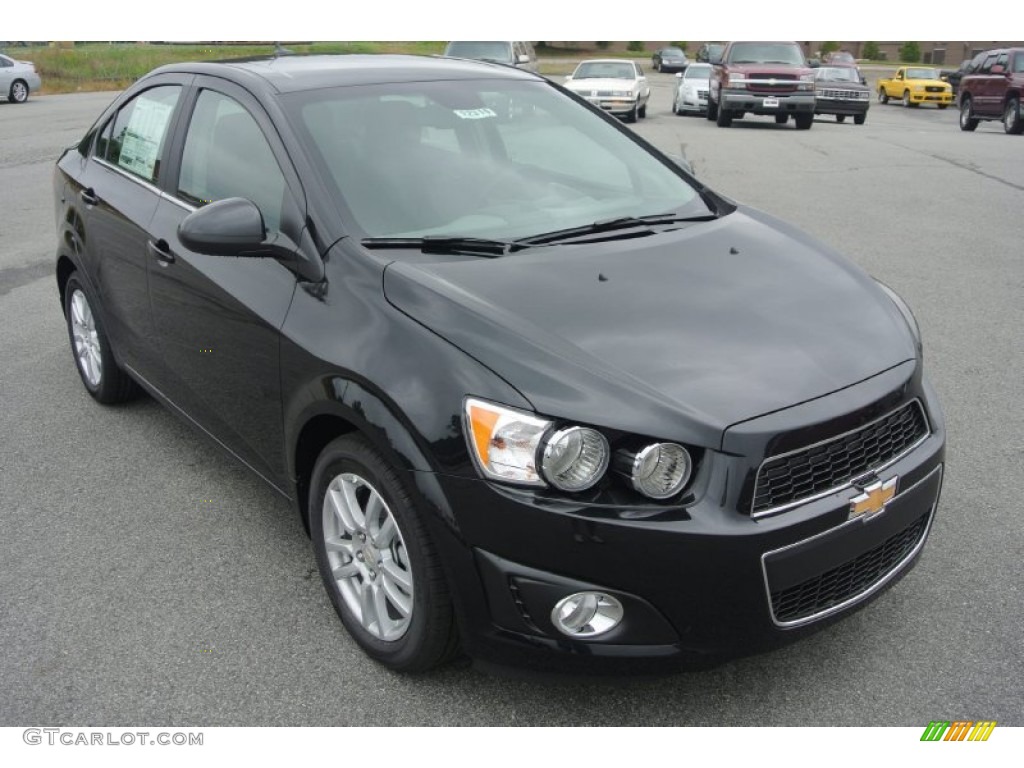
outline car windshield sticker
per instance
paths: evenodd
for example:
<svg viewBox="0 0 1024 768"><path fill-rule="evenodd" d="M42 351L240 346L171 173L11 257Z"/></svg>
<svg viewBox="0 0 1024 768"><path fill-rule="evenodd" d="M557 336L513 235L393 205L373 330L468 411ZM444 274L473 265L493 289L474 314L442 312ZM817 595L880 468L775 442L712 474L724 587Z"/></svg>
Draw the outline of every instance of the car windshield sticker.
<svg viewBox="0 0 1024 768"><path fill-rule="evenodd" d="M454 110L455 114L462 119L467 119L472 120L489 118L493 117L497 117L497 113L489 108L477 108L479 109L463 110Z"/></svg>
<svg viewBox="0 0 1024 768"><path fill-rule="evenodd" d="M143 97L138 98L124 137L118 162L120 166L147 179L152 179L161 143L173 106Z"/></svg>

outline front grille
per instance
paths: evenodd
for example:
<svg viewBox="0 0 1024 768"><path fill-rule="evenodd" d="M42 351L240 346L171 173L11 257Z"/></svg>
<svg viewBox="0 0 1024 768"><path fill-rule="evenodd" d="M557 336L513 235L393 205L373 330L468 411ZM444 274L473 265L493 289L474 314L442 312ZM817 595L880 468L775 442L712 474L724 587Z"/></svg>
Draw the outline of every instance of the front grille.
<svg viewBox="0 0 1024 768"><path fill-rule="evenodd" d="M943 92L946 88L939 86L926 86L925 88L926 92L937 93Z"/></svg>
<svg viewBox="0 0 1024 768"><path fill-rule="evenodd" d="M708 90L702 90L698 89L697 94L698 98L706 100L708 98L709 92Z"/></svg>
<svg viewBox="0 0 1024 768"><path fill-rule="evenodd" d="M854 90L830 89L821 89L818 93L820 98L846 100L867 100L868 96L867 92Z"/></svg>
<svg viewBox="0 0 1024 768"><path fill-rule="evenodd" d="M758 471L752 508L754 514L797 502L843 486L850 481L891 461L930 433L920 403L916 400L859 429L807 448L766 460Z"/></svg>
<svg viewBox="0 0 1024 768"><path fill-rule="evenodd" d="M773 614L777 622L786 623L808 618L845 602L865 592L895 569L914 550L926 531L929 515L926 514L906 528L872 549L834 568L794 586L770 593Z"/></svg>

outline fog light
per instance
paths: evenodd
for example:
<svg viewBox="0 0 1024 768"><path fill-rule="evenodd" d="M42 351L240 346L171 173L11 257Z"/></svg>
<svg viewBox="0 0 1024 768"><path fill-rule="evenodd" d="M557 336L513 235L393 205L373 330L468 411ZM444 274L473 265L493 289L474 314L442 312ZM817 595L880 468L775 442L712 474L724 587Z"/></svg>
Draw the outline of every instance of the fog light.
<svg viewBox="0 0 1024 768"><path fill-rule="evenodd" d="M583 427L572 427L560 430L551 436L544 447L541 466L544 477L554 486L562 491L577 492L590 488L600 480L608 466L609 458L609 449L607 439L598 431Z"/></svg>
<svg viewBox="0 0 1024 768"><path fill-rule="evenodd" d="M609 632L621 622L624 612L622 605L616 598L601 592L580 592L565 597L556 604L551 615L552 622L559 631L571 637L587 638L596 636Z"/></svg>

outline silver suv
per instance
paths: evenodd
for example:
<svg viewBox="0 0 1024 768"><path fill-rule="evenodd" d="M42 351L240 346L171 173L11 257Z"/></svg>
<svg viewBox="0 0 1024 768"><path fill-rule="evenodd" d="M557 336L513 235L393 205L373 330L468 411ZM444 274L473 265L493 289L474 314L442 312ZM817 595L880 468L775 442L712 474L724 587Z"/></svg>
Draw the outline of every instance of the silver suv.
<svg viewBox="0 0 1024 768"><path fill-rule="evenodd" d="M452 57L496 62L534 72L538 72L537 57L531 42L521 41L509 42L453 41L446 46L444 55Z"/></svg>

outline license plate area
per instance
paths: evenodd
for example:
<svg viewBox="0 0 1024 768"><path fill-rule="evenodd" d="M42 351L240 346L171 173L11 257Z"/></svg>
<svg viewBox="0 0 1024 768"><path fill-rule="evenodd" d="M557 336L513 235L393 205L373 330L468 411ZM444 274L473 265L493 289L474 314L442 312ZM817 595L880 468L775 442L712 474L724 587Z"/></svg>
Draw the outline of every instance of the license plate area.
<svg viewBox="0 0 1024 768"><path fill-rule="evenodd" d="M763 99L763 106L766 108L775 108L779 106L779 100L776 98L768 97Z"/></svg>

